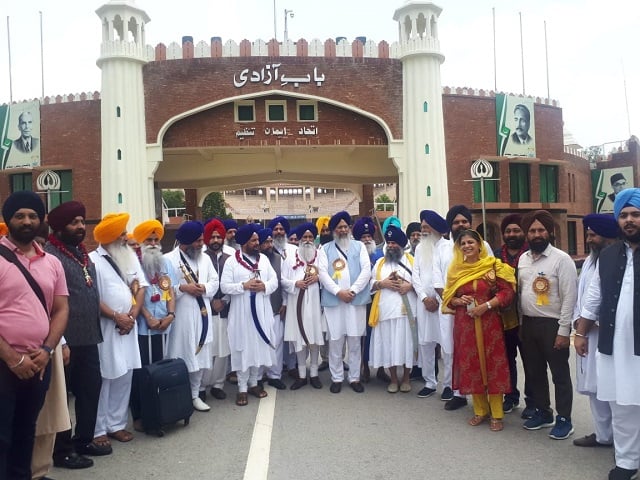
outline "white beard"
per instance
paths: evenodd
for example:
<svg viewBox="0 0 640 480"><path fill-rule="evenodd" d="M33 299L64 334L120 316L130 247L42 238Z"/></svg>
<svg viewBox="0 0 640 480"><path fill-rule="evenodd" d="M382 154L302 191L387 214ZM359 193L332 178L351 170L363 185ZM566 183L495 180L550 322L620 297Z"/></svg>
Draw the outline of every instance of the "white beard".
<svg viewBox="0 0 640 480"><path fill-rule="evenodd" d="M283 253L285 252L287 244L287 238L284 236L280 237L273 237L273 246L276 248L278 252Z"/></svg>
<svg viewBox="0 0 640 480"><path fill-rule="evenodd" d="M142 245L142 260L141 262L148 279L152 279L157 275L164 273L164 265L163 254L160 248L154 245Z"/></svg>
<svg viewBox="0 0 640 480"><path fill-rule="evenodd" d="M343 237L341 237L336 234L334 234L334 239L337 246L346 251L348 249L349 245L349 237L350 236L346 235Z"/></svg>
<svg viewBox="0 0 640 480"><path fill-rule="evenodd" d="M103 246L119 269L123 276L126 277L124 279L128 284L130 279L129 276L135 272L137 268L136 262L137 258L134 251L128 245L124 244L119 240Z"/></svg>
<svg viewBox="0 0 640 480"><path fill-rule="evenodd" d="M311 262L314 258L316 254L316 250L315 246L313 242L307 243L301 243L298 247L298 254L301 259L306 263Z"/></svg>
<svg viewBox="0 0 640 480"><path fill-rule="evenodd" d="M377 247L376 246L375 242L373 240L369 240L371 241L363 242L367 251L368 254L371 255L375 253Z"/></svg>
<svg viewBox="0 0 640 480"><path fill-rule="evenodd" d="M430 234L421 236L421 240L416 249L416 254L419 250L421 257L421 264L420 266L424 269L428 269L432 268L433 262L433 257L436 243L441 238L434 233Z"/></svg>

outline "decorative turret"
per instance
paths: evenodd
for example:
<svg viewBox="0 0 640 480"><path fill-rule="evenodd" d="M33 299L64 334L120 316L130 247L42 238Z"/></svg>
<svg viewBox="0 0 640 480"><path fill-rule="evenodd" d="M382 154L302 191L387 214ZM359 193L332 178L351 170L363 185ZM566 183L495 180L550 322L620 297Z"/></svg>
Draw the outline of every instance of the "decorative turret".
<svg viewBox="0 0 640 480"><path fill-rule="evenodd" d="M445 59L440 50L438 35L438 19L442 9L432 3L418 0L409 0L395 11L394 20L398 22L400 47L397 53L403 64L404 95L403 100L403 124L404 158L398 161L400 182L399 183L400 213L404 223L415 220L421 210L427 208L435 210L444 216L449 207L442 101L440 66Z"/></svg>
<svg viewBox="0 0 640 480"><path fill-rule="evenodd" d="M101 55L97 62L102 71L101 112L102 134L101 182L102 204L102 213L128 211L133 225L140 221L155 217L152 174L148 172L147 160L144 95L142 68L145 62L145 26L150 20L147 14L135 5L134 0L111 0L96 11L102 22L102 34Z"/></svg>

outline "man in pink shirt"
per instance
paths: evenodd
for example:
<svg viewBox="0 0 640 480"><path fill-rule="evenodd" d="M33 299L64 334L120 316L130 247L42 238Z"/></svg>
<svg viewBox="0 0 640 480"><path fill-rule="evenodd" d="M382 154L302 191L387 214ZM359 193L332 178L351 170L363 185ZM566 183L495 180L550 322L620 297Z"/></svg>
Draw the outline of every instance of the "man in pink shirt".
<svg viewBox="0 0 640 480"><path fill-rule="evenodd" d="M37 418L44 401L50 378L50 359L54 349L58 344L66 326L68 316L67 287L63 268L58 259L44 252L34 240L37 231L45 215L45 206L34 192L20 191L9 196L2 207L2 214L8 228L8 235L0 240L0 283L5 294L0 296L0 406L0 478L31 480L31 459ZM27 279L27 274L34 280L33 286Z"/></svg>

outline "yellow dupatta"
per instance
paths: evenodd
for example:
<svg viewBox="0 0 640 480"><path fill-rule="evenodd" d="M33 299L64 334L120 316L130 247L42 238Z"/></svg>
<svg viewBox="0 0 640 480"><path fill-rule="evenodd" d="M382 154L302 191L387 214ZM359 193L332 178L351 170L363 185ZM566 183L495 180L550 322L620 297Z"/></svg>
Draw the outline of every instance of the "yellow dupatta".
<svg viewBox="0 0 640 480"><path fill-rule="evenodd" d="M483 277L493 269L496 276L510 283L515 291L516 285L515 270L509 265L494 257L489 256L482 238L479 234L481 240L479 260L473 263L468 263L464 261L464 256L458 244L454 242L454 256L447 273L447 281L443 294L442 313L451 313L448 306L450 302L459 288L469 282Z"/></svg>

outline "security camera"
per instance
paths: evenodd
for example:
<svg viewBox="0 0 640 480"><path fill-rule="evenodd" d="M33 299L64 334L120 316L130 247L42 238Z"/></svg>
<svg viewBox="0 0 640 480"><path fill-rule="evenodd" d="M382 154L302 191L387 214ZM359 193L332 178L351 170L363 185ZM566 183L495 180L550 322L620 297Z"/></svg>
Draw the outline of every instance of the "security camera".
<svg viewBox="0 0 640 480"><path fill-rule="evenodd" d="M290 12L290 18L294 18L294 12Z"/></svg>

